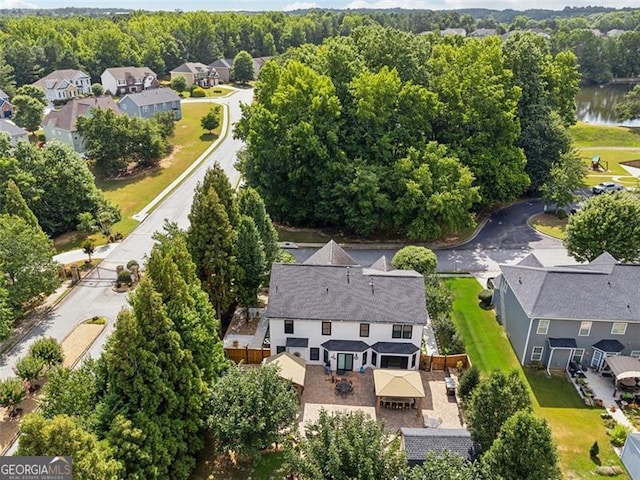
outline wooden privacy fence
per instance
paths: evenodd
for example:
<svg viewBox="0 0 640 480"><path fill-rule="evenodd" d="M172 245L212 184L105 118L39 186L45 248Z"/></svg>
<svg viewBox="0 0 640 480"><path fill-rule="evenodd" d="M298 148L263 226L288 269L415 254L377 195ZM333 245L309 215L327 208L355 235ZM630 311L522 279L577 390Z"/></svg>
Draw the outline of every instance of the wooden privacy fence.
<svg viewBox="0 0 640 480"><path fill-rule="evenodd" d="M463 369L470 367L471 363L467 355L468 354L444 355L431 355L421 354L420 359L420 369L428 371L443 371L449 368L457 368L460 361Z"/></svg>
<svg viewBox="0 0 640 480"><path fill-rule="evenodd" d="M228 358L232 361L238 363L242 361L247 364L260 364L264 358L270 357L271 353L270 349L261 349L239 348L225 348L225 352Z"/></svg>

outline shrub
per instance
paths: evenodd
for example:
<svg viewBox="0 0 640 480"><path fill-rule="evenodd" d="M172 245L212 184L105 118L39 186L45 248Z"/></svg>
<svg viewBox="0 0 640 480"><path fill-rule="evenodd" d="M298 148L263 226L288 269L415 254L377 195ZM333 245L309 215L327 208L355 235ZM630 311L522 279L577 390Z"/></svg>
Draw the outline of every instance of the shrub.
<svg viewBox="0 0 640 480"><path fill-rule="evenodd" d="M130 270L134 266L139 267L139 263L135 260L131 259L133 260L128 261L126 265L126 268Z"/></svg>
<svg viewBox="0 0 640 480"><path fill-rule="evenodd" d="M42 360L46 366L50 367L57 364L61 364L64 358L61 346L54 338L48 337L50 338L41 338L34 342L30 348L29 353L31 355Z"/></svg>
<svg viewBox="0 0 640 480"><path fill-rule="evenodd" d="M221 93L224 91L221 89L214 89L213 92L216 93Z"/></svg>
<svg viewBox="0 0 640 480"><path fill-rule="evenodd" d="M556 212L556 214L557 218L562 219L566 219L568 216L567 212L563 209L558 209Z"/></svg>
<svg viewBox="0 0 640 480"><path fill-rule="evenodd" d="M441 352L446 355L456 354L460 354L465 352L464 344L460 338L452 321L447 316L441 316L433 319L432 323L437 343Z"/></svg>
<svg viewBox="0 0 640 480"><path fill-rule="evenodd" d="M191 97L196 98L202 98L206 97L206 93L204 89L200 87L194 87L191 93Z"/></svg>
<svg viewBox="0 0 640 480"><path fill-rule="evenodd" d="M621 424L617 424L608 432L611 438L611 442L613 446L619 447L623 446L626 440L627 436L630 432L629 428Z"/></svg>
<svg viewBox="0 0 640 480"><path fill-rule="evenodd" d="M487 307L491 305L493 294L493 290L486 289L482 289L478 294L478 299L479 299L482 306Z"/></svg>
<svg viewBox="0 0 640 480"><path fill-rule="evenodd" d="M634 394L630 392L624 392L620 394L620 399L628 402L634 400Z"/></svg>
<svg viewBox="0 0 640 480"><path fill-rule="evenodd" d="M117 278L117 282L123 284L131 285L132 281L131 276L131 272L127 269L123 269L123 270L119 272Z"/></svg>
<svg viewBox="0 0 640 480"><path fill-rule="evenodd" d="M473 391L480 381L480 373L478 368L475 365L463 372L459 378L459 385L458 390L461 397L465 400L469 399Z"/></svg>
<svg viewBox="0 0 640 480"><path fill-rule="evenodd" d="M43 360L32 355L27 355L16 362L15 371L19 378L30 384L39 378L43 370L45 365Z"/></svg>
<svg viewBox="0 0 640 480"><path fill-rule="evenodd" d="M599 453L599 447L597 441L595 441L591 447L590 450L590 457L597 457Z"/></svg>
<svg viewBox="0 0 640 480"><path fill-rule="evenodd" d="M16 378L9 378L4 380L0 380L0 406L7 408L11 411L26 397L27 393L26 389L22 381Z"/></svg>

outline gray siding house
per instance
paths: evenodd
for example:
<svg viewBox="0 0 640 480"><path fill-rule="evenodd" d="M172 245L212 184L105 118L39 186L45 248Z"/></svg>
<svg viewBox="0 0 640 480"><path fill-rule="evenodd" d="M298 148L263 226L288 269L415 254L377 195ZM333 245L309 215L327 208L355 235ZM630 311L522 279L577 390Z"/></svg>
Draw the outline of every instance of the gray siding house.
<svg viewBox="0 0 640 480"><path fill-rule="evenodd" d="M11 144L15 145L19 141L29 141L28 136L28 132L24 129L15 125L15 124L9 121L4 119L0 119L0 132L5 133L9 135L11 140Z"/></svg>
<svg viewBox="0 0 640 480"><path fill-rule="evenodd" d="M640 358L640 265L620 263L606 252L588 264L568 266L544 267L532 254L514 266L501 265L502 274L495 279L493 301L498 319L503 326L515 352L521 363L541 362L547 369L566 369L571 360L598 371L603 367L604 359L609 356L622 355Z"/></svg>
<svg viewBox="0 0 640 480"><path fill-rule="evenodd" d="M176 93L170 88L158 88L137 93L127 94L117 103L122 112L131 117L147 118L151 118L154 114L162 112L172 112L176 121L182 118L180 99Z"/></svg>

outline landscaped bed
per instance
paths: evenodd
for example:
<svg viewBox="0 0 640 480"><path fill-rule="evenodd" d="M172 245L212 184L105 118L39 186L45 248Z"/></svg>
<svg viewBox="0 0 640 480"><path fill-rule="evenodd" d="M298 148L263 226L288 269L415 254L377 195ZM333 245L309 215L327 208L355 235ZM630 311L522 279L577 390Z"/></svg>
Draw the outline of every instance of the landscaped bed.
<svg viewBox="0 0 640 480"><path fill-rule="evenodd" d="M562 219L552 213L540 213L533 216L529 222L532 227L540 232L558 239L564 239L565 235L565 230L568 222L568 218L564 218Z"/></svg>
<svg viewBox="0 0 640 480"><path fill-rule="evenodd" d="M594 472L597 465L590 457L589 450L595 440L600 447L599 462L603 465L621 466L621 462L613 450L606 433L606 429L600 416L605 410L601 408L587 407L565 374L553 375L550 379L544 371L522 369L502 328L495 319L493 312L482 310L478 305L477 293L483 288L475 279L458 278L445 280L455 295L453 321L463 337L470 360L485 376L495 369L508 371L515 368L525 377L530 388L535 412L548 420L558 447L564 479L574 480L597 477ZM629 478L625 473L615 478Z"/></svg>

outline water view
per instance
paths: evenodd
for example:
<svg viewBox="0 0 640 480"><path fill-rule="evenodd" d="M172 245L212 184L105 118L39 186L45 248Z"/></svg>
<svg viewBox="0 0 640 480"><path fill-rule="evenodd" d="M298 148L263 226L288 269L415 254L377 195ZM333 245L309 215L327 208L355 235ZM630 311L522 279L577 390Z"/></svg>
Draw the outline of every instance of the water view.
<svg viewBox="0 0 640 480"><path fill-rule="evenodd" d="M617 121L616 116L615 107L616 103L622 101L625 94L632 89L634 85L628 84L615 84L617 85L597 86L586 86L581 88L576 98L577 110L577 120L595 124L600 124L634 126L640 127L640 120L629 121L621 123Z"/></svg>

